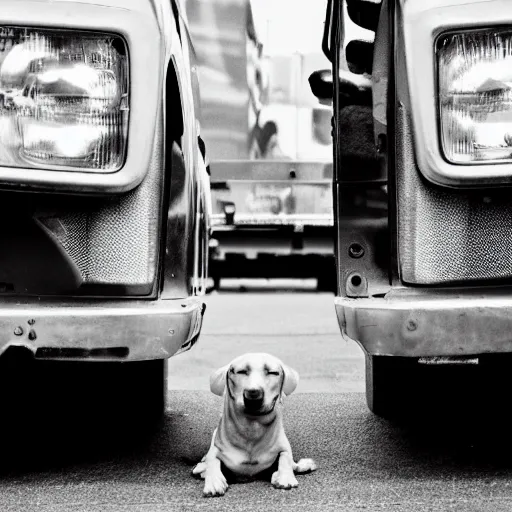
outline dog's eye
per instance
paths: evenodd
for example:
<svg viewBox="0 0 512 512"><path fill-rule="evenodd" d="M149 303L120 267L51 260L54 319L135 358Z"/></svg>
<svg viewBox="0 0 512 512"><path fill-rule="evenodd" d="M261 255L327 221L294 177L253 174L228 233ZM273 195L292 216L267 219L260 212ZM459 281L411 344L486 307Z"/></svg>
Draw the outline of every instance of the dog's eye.
<svg viewBox="0 0 512 512"><path fill-rule="evenodd" d="M239 370L235 373L239 374L246 375L248 374L248 371L246 370Z"/></svg>
<svg viewBox="0 0 512 512"><path fill-rule="evenodd" d="M274 375L279 376L279 372L277 371L268 371L267 374L270 375Z"/></svg>

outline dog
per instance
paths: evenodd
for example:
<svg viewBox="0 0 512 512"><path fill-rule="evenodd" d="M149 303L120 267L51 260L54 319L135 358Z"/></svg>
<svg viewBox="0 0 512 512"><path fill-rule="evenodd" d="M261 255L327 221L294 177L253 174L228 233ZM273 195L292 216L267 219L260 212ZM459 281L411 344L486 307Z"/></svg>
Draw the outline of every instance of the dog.
<svg viewBox="0 0 512 512"><path fill-rule="evenodd" d="M221 463L235 476L250 478L270 468L277 462L277 470L272 474L271 483L275 488L290 489L299 486L294 473L307 473L316 470L316 463L311 459L302 459L295 463L293 459L292 450L283 428L282 405L283 397L289 395L296 389L299 379L298 373L275 357L265 353L250 353L238 357L229 364L213 372L210 378L210 391L219 396L224 396L223 414L217 427L214 431L208 452L192 471L193 475L199 476L205 480L203 495L211 497L224 495L229 486L222 471Z"/></svg>

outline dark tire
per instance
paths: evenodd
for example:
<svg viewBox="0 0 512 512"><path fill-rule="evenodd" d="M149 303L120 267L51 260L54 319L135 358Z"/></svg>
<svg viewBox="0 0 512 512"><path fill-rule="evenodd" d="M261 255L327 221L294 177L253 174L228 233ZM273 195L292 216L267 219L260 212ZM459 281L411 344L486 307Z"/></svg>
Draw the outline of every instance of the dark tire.
<svg viewBox="0 0 512 512"><path fill-rule="evenodd" d="M334 259L331 255L330 257L323 257L319 258L315 264L322 270L317 276L317 291L322 292L327 292L336 293L337 289L337 272Z"/></svg>
<svg viewBox="0 0 512 512"><path fill-rule="evenodd" d="M326 292L335 293L336 289L336 276L329 274L323 274L317 277L317 292Z"/></svg>
<svg viewBox="0 0 512 512"><path fill-rule="evenodd" d="M167 395L167 360L152 360L148 361L120 362L66 362L54 361L40 362L39 375L43 384L45 396L51 399L54 414L60 414L60 410L66 403L66 414L73 418L84 417L88 419L101 418L105 423L115 427L121 425L128 426L134 430L151 428L159 422L164 413Z"/></svg>
<svg viewBox="0 0 512 512"><path fill-rule="evenodd" d="M2 452L2 463L8 468L45 467L46 461L63 467L81 460L88 461L101 460L107 455L125 454L147 444L161 428L166 396L167 360L123 363L101 362L42 361L34 359L28 350L10 350L0 358L0 383L5 391L1 405L3 421L0 425L0 434L8 441Z"/></svg>
<svg viewBox="0 0 512 512"><path fill-rule="evenodd" d="M166 359L156 360L133 362L120 364L119 373L119 380L124 383L124 400L121 401L122 406L126 408L126 413L136 421L142 420L143 426L147 425L151 426L162 418L165 410L167 395L167 382L168 368Z"/></svg>
<svg viewBox="0 0 512 512"><path fill-rule="evenodd" d="M209 271L210 285L207 289L206 293L212 293L213 291L217 291L220 289L221 283L221 275L219 275L216 271L212 271L212 267L213 267L211 260L210 259L209 267Z"/></svg>
<svg viewBox="0 0 512 512"><path fill-rule="evenodd" d="M417 377L418 364L416 359L400 357L380 356L373 356L365 354L366 370L366 397L368 408L376 415L386 419L392 419L399 418L414 412L415 401L418 382Z"/></svg>

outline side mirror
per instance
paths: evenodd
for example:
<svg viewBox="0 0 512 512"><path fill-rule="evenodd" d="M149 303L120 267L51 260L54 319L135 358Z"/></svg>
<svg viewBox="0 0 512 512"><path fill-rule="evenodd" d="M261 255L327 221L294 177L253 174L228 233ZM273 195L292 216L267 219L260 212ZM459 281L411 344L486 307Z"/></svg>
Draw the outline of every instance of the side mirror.
<svg viewBox="0 0 512 512"><path fill-rule="evenodd" d="M375 32L377 31L382 1L378 0L347 0L347 11L350 18L354 23L365 29Z"/></svg>
<svg viewBox="0 0 512 512"><path fill-rule="evenodd" d="M345 50L347 63L350 72L357 74L361 74L365 73L371 76L372 72L373 61L374 41L352 40L347 45Z"/></svg>
<svg viewBox="0 0 512 512"><path fill-rule="evenodd" d="M312 73L308 79L312 93L319 99L321 103L326 103L331 104L333 97L333 88L332 71L328 69L326 70L318 70Z"/></svg>
<svg viewBox="0 0 512 512"><path fill-rule="evenodd" d="M371 79L363 75L357 75L344 70L340 70L338 87L340 107L351 105L372 105ZM323 103L331 104L333 97L333 76L331 70L319 70L312 73L308 80L313 94Z"/></svg>

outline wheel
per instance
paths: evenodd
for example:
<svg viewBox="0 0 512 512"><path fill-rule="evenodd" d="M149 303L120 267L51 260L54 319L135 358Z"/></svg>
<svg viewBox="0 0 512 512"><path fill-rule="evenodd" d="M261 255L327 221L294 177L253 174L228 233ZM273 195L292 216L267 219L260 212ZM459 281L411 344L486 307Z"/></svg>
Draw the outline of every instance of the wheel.
<svg viewBox="0 0 512 512"><path fill-rule="evenodd" d="M323 256L316 261L315 264L316 265L323 270L317 275L317 291L321 292L325 292L336 293L337 282L337 272L334 259L332 256L328 257Z"/></svg>
<svg viewBox="0 0 512 512"><path fill-rule="evenodd" d="M215 265L212 265L212 261L210 259L209 270L210 268L209 275L209 285L207 288L206 293L212 293L213 291L217 291L220 289L221 281L221 275L216 271L211 268Z"/></svg>
<svg viewBox="0 0 512 512"><path fill-rule="evenodd" d="M335 293L336 289L336 276L328 274L323 274L317 277L317 292L326 292Z"/></svg>
<svg viewBox="0 0 512 512"><path fill-rule="evenodd" d="M164 413L167 394L167 360L158 360L123 362L88 362L38 361L41 365L38 373L42 379L45 397L50 397L56 415L65 406L67 415L73 418L83 417L94 422L98 417L107 425L128 427L133 430L150 429L160 421Z"/></svg>
<svg viewBox="0 0 512 512"><path fill-rule="evenodd" d="M366 385L366 398L368 407L374 414L387 419L397 418L413 411L416 400L418 363L416 359L402 357L374 356L365 353Z"/></svg>
<svg viewBox="0 0 512 512"><path fill-rule="evenodd" d="M105 375L107 382L107 396L109 400L106 407L113 406L113 412L123 418L129 418L137 427L151 427L161 419L165 410L167 394L167 360L138 361L121 363L108 363L104 371L110 371Z"/></svg>
<svg viewBox="0 0 512 512"><path fill-rule="evenodd" d="M159 429L165 405L167 365L167 360L122 363L55 361L35 360L29 350L9 350L0 359L0 383L5 392L0 403L3 421L0 425L0 435L8 441L2 452L2 461L9 467L29 461L60 460L78 460L83 457L88 461L100 454L117 453L118 448L125 453L152 438ZM33 440L36 431L37 441Z"/></svg>

